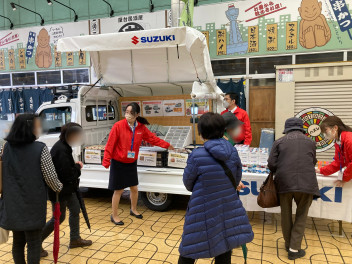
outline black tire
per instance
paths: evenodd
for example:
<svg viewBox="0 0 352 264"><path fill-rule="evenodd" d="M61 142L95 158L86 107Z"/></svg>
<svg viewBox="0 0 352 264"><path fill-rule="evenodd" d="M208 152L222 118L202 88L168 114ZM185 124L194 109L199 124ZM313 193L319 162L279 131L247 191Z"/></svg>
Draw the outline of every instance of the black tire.
<svg viewBox="0 0 352 264"><path fill-rule="evenodd" d="M171 194L163 193L143 192L141 194L141 198L146 207L154 211L165 211L169 208L173 201L173 197L175 197Z"/></svg>

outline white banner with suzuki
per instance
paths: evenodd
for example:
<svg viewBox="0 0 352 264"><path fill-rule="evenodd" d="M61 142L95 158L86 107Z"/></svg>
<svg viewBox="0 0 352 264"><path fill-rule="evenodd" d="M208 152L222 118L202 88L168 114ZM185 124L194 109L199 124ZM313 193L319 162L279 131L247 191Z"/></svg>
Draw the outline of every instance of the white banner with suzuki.
<svg viewBox="0 0 352 264"><path fill-rule="evenodd" d="M60 39L58 45L58 51L64 52L81 51L86 51L90 53L95 71L98 78L102 78L102 83L109 85L127 85L150 84L195 82L200 82L204 85L205 93L209 92L218 95L222 93L216 84L212 69L205 36L197 30L189 27L182 27L178 28L156 29L150 30L73 37Z"/></svg>
<svg viewBox="0 0 352 264"><path fill-rule="evenodd" d="M334 181L338 179L335 177L327 177L317 176L321 197L321 198L313 201L309 211L309 216L312 217L336 220L340 220L348 222L352 222L352 184L346 183L344 187L335 187ZM259 193L259 189L266 177L264 175L252 174L244 174L242 180L242 181L247 188L243 189L240 193L240 198L247 211L264 211L270 213L280 213L280 207L265 209L262 208L257 205L257 197Z"/></svg>

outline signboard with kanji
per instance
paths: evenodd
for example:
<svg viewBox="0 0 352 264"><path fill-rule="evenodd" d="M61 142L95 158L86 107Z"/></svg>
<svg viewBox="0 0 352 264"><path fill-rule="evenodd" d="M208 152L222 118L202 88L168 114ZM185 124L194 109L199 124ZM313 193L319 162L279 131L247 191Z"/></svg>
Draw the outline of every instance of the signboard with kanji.
<svg viewBox="0 0 352 264"><path fill-rule="evenodd" d="M224 29L220 30L217 30L216 33L217 51L217 54L220 55L225 55L227 53L226 50L227 45L226 44L226 30Z"/></svg>
<svg viewBox="0 0 352 264"><path fill-rule="evenodd" d="M258 52L259 50L259 30L258 26L252 26L248 28L248 51L249 53Z"/></svg>
<svg viewBox="0 0 352 264"><path fill-rule="evenodd" d="M278 48L278 28L277 24L269 24L266 29L267 35L267 51L276 51Z"/></svg>
<svg viewBox="0 0 352 264"><path fill-rule="evenodd" d="M12 70L16 69L15 58L14 49L10 49L9 51L8 49L8 54L10 69Z"/></svg>
<svg viewBox="0 0 352 264"><path fill-rule="evenodd" d="M79 54L79 64L81 65L85 65L86 63L86 52L84 51L80 51Z"/></svg>
<svg viewBox="0 0 352 264"><path fill-rule="evenodd" d="M0 70L4 70L6 67L5 63L5 59L4 50L0 50Z"/></svg>
<svg viewBox="0 0 352 264"><path fill-rule="evenodd" d="M286 25L286 50L293 50L297 49L297 22L287 22Z"/></svg>
<svg viewBox="0 0 352 264"><path fill-rule="evenodd" d="M67 52L66 55L66 60L67 66L73 66L74 64L74 57L73 52Z"/></svg>
<svg viewBox="0 0 352 264"><path fill-rule="evenodd" d="M25 50L24 48L20 48L18 52L19 59L20 69L25 69L26 67L26 55Z"/></svg>
<svg viewBox="0 0 352 264"><path fill-rule="evenodd" d="M55 63L55 67L61 67L62 65L62 63L61 52L57 52L57 46L55 46L54 49L54 55Z"/></svg>

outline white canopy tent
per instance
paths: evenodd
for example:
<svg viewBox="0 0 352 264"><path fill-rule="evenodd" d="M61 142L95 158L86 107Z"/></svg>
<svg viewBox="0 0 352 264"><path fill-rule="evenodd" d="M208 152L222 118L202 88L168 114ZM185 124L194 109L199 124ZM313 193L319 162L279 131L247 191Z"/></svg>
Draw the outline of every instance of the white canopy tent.
<svg viewBox="0 0 352 264"><path fill-rule="evenodd" d="M192 28L185 27L172 28L94 35L63 38L58 41L57 50L61 52L71 52L86 51L90 53L95 72L102 84L118 87L124 92L125 96L173 94L187 93L192 86L192 98L220 98L222 92L217 86L212 70L206 39L202 33Z"/></svg>

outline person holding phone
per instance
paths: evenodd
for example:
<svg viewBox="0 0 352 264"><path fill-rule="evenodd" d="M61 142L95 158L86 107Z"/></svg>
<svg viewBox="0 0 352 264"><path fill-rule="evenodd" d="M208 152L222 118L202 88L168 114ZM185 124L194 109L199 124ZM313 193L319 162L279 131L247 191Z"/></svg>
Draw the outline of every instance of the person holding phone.
<svg viewBox="0 0 352 264"><path fill-rule="evenodd" d="M131 206L130 215L142 220L143 216L137 211L138 193L138 187L137 160L140 146L143 140L157 146L168 149L174 149L172 145L156 136L146 127L149 123L146 119L140 116L140 107L137 103L133 102L128 104L125 111L125 119L118 121L113 127L110 133L105 149L103 163L104 168L110 168L110 176L108 188L114 192L112 199L112 209L111 222L117 225L124 225L118 214L118 209L121 196L125 188L130 188L130 192Z"/></svg>

